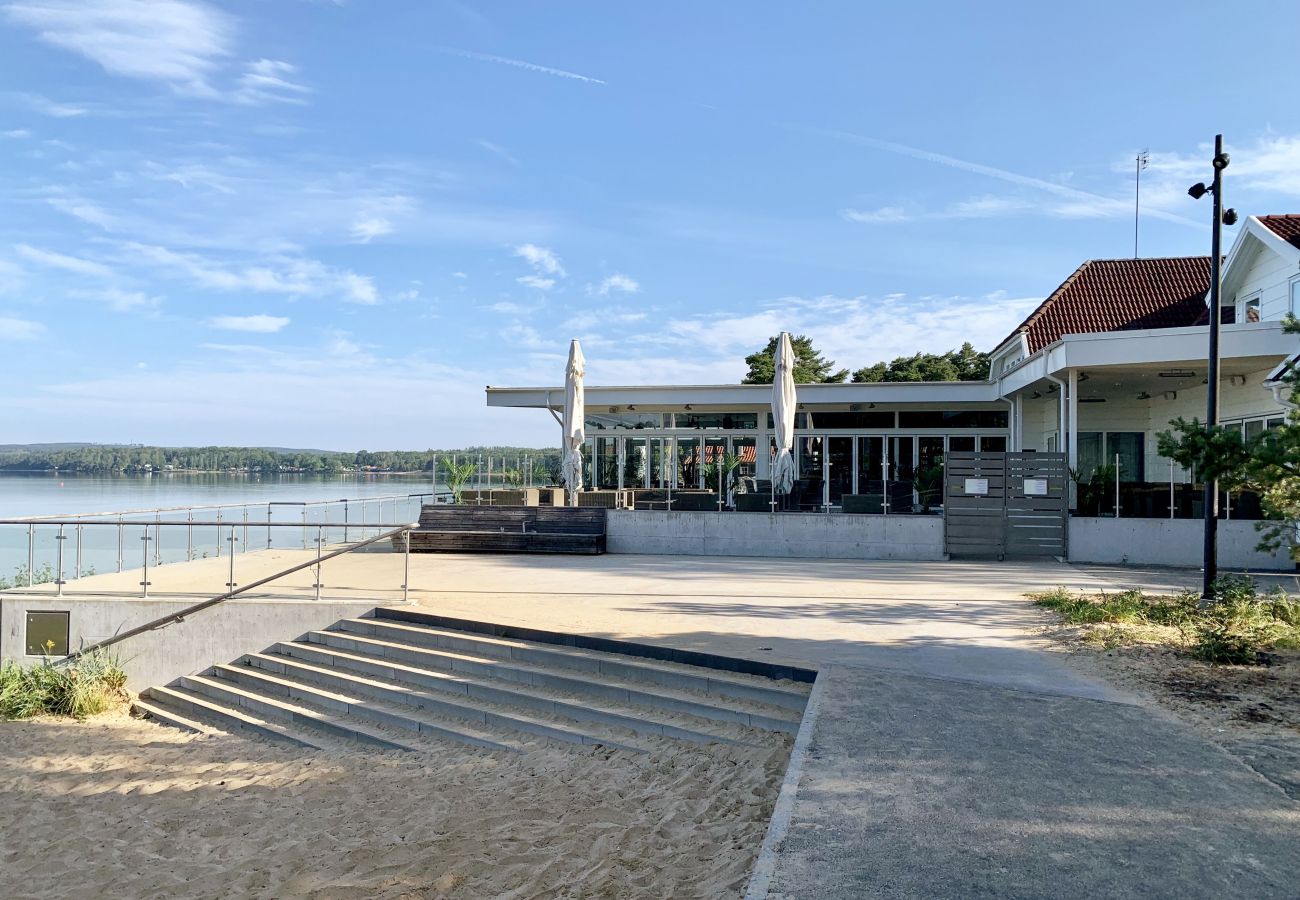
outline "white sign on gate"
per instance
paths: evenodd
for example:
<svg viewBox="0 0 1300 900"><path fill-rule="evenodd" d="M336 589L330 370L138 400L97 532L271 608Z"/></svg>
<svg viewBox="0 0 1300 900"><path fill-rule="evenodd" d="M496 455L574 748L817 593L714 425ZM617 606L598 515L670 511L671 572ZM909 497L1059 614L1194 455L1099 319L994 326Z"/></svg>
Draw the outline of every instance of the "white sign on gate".
<svg viewBox="0 0 1300 900"><path fill-rule="evenodd" d="M1024 492L1025 496L1048 496L1048 479L1044 478L1026 478L1024 481Z"/></svg>
<svg viewBox="0 0 1300 900"><path fill-rule="evenodd" d="M989 494L989 482L987 478L965 478L964 493L971 495L978 495L983 496Z"/></svg>

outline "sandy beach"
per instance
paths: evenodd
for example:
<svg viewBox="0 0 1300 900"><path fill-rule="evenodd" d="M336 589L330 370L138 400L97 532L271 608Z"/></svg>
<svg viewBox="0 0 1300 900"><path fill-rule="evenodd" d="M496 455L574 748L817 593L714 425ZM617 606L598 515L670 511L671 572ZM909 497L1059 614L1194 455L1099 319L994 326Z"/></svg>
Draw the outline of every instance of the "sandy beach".
<svg viewBox="0 0 1300 900"><path fill-rule="evenodd" d="M790 739L776 735L764 747L702 746L663 741L647 754L537 743L522 754L448 747L436 754L365 751L327 753L288 748L236 735L194 735L114 713L85 723L51 719L0 723L0 860L6 898L214 898L235 897L387 898L734 897L742 891L765 831L788 755Z"/></svg>

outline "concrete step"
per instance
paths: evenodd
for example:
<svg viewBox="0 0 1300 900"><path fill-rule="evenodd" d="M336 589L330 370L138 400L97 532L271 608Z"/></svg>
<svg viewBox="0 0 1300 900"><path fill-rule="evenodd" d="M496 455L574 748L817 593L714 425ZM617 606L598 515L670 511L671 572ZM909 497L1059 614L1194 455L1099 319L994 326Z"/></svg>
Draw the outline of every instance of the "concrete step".
<svg viewBox="0 0 1300 900"><path fill-rule="evenodd" d="M252 733L279 743L319 750L332 748L333 743L303 729L257 716L249 712L180 687L158 686L149 688L140 695L146 704L162 713L161 721L171 724L178 718L213 725L227 731L240 731Z"/></svg>
<svg viewBox="0 0 1300 900"><path fill-rule="evenodd" d="M214 666L213 673L222 679L236 683L248 689L287 698L341 715L352 716L382 727L403 732L412 732L492 750L517 751L520 747L517 742L504 741L475 729L462 727L454 728L409 711L410 707L399 703L395 706L379 702L388 698L368 695L359 690L345 690L358 686L343 679L303 678L297 673L284 671L286 667L261 665L255 660L263 654L248 654L236 664Z"/></svg>
<svg viewBox="0 0 1300 900"><path fill-rule="evenodd" d="M188 732L203 734L210 734L219 733L219 730L198 720L190 718L171 708L159 702L136 698L131 702L130 709L133 714L142 718L148 718Z"/></svg>
<svg viewBox="0 0 1300 900"><path fill-rule="evenodd" d="M636 661L620 654L577 649L497 637L425 625L404 623L376 618L350 618L341 620L327 630L356 634L433 649L441 649L553 668L567 669L720 696L756 701L802 713L807 701L808 691L726 677L699 667Z"/></svg>
<svg viewBox="0 0 1300 900"><path fill-rule="evenodd" d="M224 679L215 674L211 676L184 676L178 680L180 687L228 707L233 706L259 717L282 723L288 723L324 733L333 737L375 746L387 750L416 751L418 748L394 740L345 716L339 716L263 693Z"/></svg>
<svg viewBox="0 0 1300 900"><path fill-rule="evenodd" d="M348 680L360 681L373 680L378 684L401 688L405 685L415 685L419 688L497 704L508 709L524 708L530 712L580 722L625 729L638 733L702 743L744 743L731 735L658 719L641 710L578 702L558 697L544 689L426 669L395 661L336 649L321 649L317 645L288 643L277 644L274 655L249 654L244 659L252 664L305 679L314 678L320 683L345 689L349 687Z"/></svg>
<svg viewBox="0 0 1300 900"><path fill-rule="evenodd" d="M463 694L465 700L458 700L446 693L429 691L337 670L327 665L316 665L273 654L247 654L241 666L215 666L224 677L257 683L296 699L309 700L341 713L370 717L394 727L433 732L453 730L407 710L411 708L496 729L504 729L576 744L606 746L638 752L646 751L621 739L587 729L579 730L508 710L488 708ZM497 749L517 749L503 741L483 740ZM385 707L385 702L401 710Z"/></svg>
<svg viewBox="0 0 1300 900"><path fill-rule="evenodd" d="M704 719L793 734L798 730L799 719L783 708L757 702L692 693L603 675L598 678L572 670L560 670L479 655L430 648L348 632L312 631L297 641L282 643L273 648L273 652L329 663L331 649L369 658L352 666L382 667L390 661L425 670L436 670L561 691L569 694L596 697L619 704L685 714ZM737 708L739 703L746 703L754 708Z"/></svg>

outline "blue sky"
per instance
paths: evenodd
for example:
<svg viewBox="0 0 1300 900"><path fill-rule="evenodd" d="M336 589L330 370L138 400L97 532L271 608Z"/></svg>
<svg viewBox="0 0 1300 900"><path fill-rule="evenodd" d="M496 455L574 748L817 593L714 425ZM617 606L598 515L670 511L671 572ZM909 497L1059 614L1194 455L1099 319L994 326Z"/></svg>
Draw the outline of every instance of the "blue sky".
<svg viewBox="0 0 1300 900"><path fill-rule="evenodd" d="M486 442L555 443L557 430L546 413L485 409L482 386L560 382L569 337L582 338L591 383L727 382L742 376L743 357L780 329L809 333L841 365L855 367L919 350L945 351L968 339L988 350L1084 259L1132 255L1133 155L1148 147L1140 247L1145 256L1207 253L1209 204L1185 197L1187 184L1208 177L1208 143L1222 130L1233 155L1227 199L1244 214L1300 212L1300 115L1282 78L1256 61L1293 59L1300 12L1291 2L1092 4L1086 16L1059 4L704 4L512 3L267 0L225 3L184 0L0 0L0 347L4 440L418 448Z"/></svg>

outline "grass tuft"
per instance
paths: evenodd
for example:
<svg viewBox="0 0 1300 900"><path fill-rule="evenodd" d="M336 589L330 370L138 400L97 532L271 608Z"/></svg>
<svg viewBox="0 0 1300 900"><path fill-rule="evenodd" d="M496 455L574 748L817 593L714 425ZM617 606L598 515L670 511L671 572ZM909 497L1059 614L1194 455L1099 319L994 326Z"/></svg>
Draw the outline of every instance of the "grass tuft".
<svg viewBox="0 0 1300 900"><path fill-rule="evenodd" d="M127 698L125 690L126 676L117 658L102 650L89 653L70 663L56 664L48 657L33 666L23 666L11 660L0 663L0 719L22 719L40 715L55 715L82 719L108 711L124 703Z"/></svg>
<svg viewBox="0 0 1300 900"><path fill-rule="evenodd" d="M1215 583L1213 603L1201 609L1199 595L1189 591L1173 596L1147 596L1140 590L1090 596L1061 587L1027 595L1037 605L1055 611L1066 624L1085 627L1084 642L1110 648L1128 643L1165 643L1174 645L1200 659L1215 664L1252 665L1267 662L1266 651L1300 649L1300 600L1292 599L1280 590L1261 594L1250 578L1226 577Z"/></svg>

